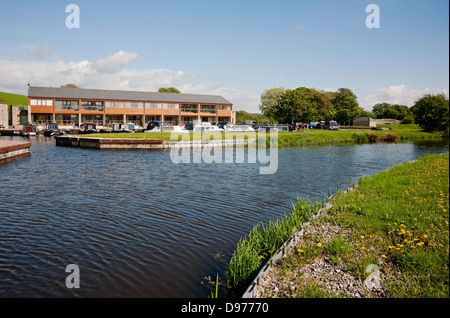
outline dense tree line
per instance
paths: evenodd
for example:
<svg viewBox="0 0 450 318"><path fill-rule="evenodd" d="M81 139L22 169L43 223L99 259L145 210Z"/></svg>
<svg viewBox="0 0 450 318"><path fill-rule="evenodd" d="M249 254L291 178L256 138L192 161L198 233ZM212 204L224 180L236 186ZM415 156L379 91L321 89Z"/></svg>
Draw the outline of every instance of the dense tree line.
<svg viewBox="0 0 450 318"><path fill-rule="evenodd" d="M359 117L388 118L400 120L406 124L417 123L426 131L449 131L449 99L443 94L432 95L428 94L417 100L412 107L404 105L385 103L379 103L373 106L372 112L365 111L358 103L356 95L348 88L340 88L336 92L319 90L312 88L300 87L292 90L276 87L264 91L261 95L260 110L265 117L272 118L278 122L283 123L306 122L314 122L322 120L335 120L342 125L351 125L354 119Z"/></svg>
<svg viewBox="0 0 450 318"><path fill-rule="evenodd" d="M335 120L343 124L350 124L356 118L363 116L374 116L367 112L358 104L357 97L349 88L341 88L335 92L321 90L317 90L313 88L300 87L295 89L272 88L264 91L261 97L261 103L260 108L264 115L275 118L280 122L288 123L301 122L311 122L323 120Z"/></svg>
<svg viewBox="0 0 450 318"><path fill-rule="evenodd" d="M242 110L238 110L240 111L236 111L236 123L256 122L259 123L279 123L276 119L268 117L264 115L260 115L248 113L249 112Z"/></svg>

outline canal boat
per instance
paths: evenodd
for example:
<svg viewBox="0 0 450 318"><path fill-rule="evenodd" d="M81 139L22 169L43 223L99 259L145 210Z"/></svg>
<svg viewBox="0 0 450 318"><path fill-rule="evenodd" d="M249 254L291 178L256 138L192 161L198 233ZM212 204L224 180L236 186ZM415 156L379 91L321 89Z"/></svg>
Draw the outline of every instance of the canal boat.
<svg viewBox="0 0 450 318"><path fill-rule="evenodd" d="M146 129L143 131L146 133L151 133L172 132L178 132L182 133L189 132L189 130L185 129L184 129L178 125L168 125L163 122L159 121L150 121Z"/></svg>
<svg viewBox="0 0 450 318"><path fill-rule="evenodd" d="M255 132L255 129L252 127L248 125L237 125L227 124L229 125L225 125L224 128L226 132Z"/></svg>
<svg viewBox="0 0 450 318"><path fill-rule="evenodd" d="M152 121L148 123L147 128L143 131L146 133L158 133L162 132L162 128L164 123L160 121Z"/></svg>
<svg viewBox="0 0 450 318"><path fill-rule="evenodd" d="M84 123L81 127L81 131L80 129L79 134L91 134L98 133L98 130L96 128L96 124L92 123Z"/></svg>
<svg viewBox="0 0 450 318"><path fill-rule="evenodd" d="M120 124L120 127L118 132L125 133L135 133L136 131L136 125L133 123L123 123L125 124Z"/></svg>
<svg viewBox="0 0 450 318"><path fill-rule="evenodd" d="M288 125L267 124L261 124L259 125L258 126L258 132L287 132L290 130Z"/></svg>
<svg viewBox="0 0 450 318"><path fill-rule="evenodd" d="M36 136L37 134L36 130L36 126L32 124L26 124L23 126L23 130L21 134L23 136Z"/></svg>
<svg viewBox="0 0 450 318"><path fill-rule="evenodd" d="M44 136L48 136L46 137L57 135L62 135L63 133L59 128L57 123L48 123L46 124L46 128L44 131Z"/></svg>
<svg viewBox="0 0 450 318"><path fill-rule="evenodd" d="M111 129L111 133L118 133L120 129L121 125L120 123L112 123L114 124L110 125Z"/></svg>
<svg viewBox="0 0 450 318"><path fill-rule="evenodd" d="M222 128L220 128L216 125L213 125L209 122L202 122L200 123L194 123L194 126L192 131L195 133L214 132L222 132L226 131Z"/></svg>

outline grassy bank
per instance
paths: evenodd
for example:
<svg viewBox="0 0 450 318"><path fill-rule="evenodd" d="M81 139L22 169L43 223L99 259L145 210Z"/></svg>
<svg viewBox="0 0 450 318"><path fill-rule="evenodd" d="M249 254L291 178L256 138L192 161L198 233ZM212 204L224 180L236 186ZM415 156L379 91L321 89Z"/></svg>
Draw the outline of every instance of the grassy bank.
<svg viewBox="0 0 450 318"><path fill-rule="evenodd" d="M335 200L332 208L325 212L309 226L303 238L288 255L271 272L261 285L260 297L404 297L408 298L423 297L449 297L449 153L442 155L427 155L412 163L406 163L370 177L361 178L356 191L338 195ZM240 282L252 280L257 270L246 264L248 259L252 259L254 264L258 264L268 252L258 254L259 247L267 245L264 241L266 228L259 226L254 229L247 238L240 241L230 262L228 283L239 289ZM381 284L377 290L371 290L364 283L370 273L366 272L368 266L377 266ZM313 204L300 202L298 210L307 217L316 208ZM237 263L243 263L242 268L235 269ZM291 223L288 219L279 222ZM235 278L239 273L243 278ZM293 228L301 226L297 224Z"/></svg>
<svg viewBox="0 0 450 318"><path fill-rule="evenodd" d="M0 100L6 101L5 102L9 105L28 105L28 97L23 95L15 94L10 93L0 92Z"/></svg>
<svg viewBox="0 0 450 318"><path fill-rule="evenodd" d="M391 129L389 131L383 130L342 130L336 131L319 129L315 130L313 129L306 132L282 132L278 133L278 147L289 147L313 145L320 145L344 143L378 142L381 141L400 141L430 139L441 139L441 133L430 133L424 132L416 125L389 125ZM171 133L109 133L101 134L90 135L90 136L104 138L142 138L146 139L153 138L160 138L166 140L171 140ZM195 140L222 139L229 138L229 135L222 133L215 133L213 138L207 134L189 134L190 140ZM233 133L234 138L243 139L250 135L243 133Z"/></svg>

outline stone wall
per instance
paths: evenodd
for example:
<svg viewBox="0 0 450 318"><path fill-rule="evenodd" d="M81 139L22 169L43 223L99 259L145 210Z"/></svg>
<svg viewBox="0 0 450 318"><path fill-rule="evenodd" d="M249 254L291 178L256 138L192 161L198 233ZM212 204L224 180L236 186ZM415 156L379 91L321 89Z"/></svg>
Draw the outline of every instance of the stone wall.
<svg viewBox="0 0 450 318"><path fill-rule="evenodd" d="M0 103L0 129L8 129L9 127L9 122L8 109L8 105L4 103Z"/></svg>
<svg viewBox="0 0 450 318"><path fill-rule="evenodd" d="M390 119L375 119L377 124L400 124L401 122L400 120Z"/></svg>

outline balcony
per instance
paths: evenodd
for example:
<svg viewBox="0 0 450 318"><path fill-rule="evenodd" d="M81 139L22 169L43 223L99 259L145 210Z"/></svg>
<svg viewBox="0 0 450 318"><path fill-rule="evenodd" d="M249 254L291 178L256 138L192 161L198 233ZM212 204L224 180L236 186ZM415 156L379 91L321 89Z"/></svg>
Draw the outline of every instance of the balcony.
<svg viewBox="0 0 450 318"><path fill-rule="evenodd" d="M104 111L104 107L102 106L81 106L81 110L84 111L93 111L102 112Z"/></svg>

